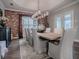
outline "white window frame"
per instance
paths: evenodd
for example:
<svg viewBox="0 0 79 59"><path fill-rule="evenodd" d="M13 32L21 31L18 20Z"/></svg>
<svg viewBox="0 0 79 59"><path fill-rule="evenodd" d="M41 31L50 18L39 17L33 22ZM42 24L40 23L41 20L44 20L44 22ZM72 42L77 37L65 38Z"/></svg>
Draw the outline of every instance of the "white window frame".
<svg viewBox="0 0 79 59"><path fill-rule="evenodd" d="M70 29L65 29L64 27L64 16L67 14L71 14L72 20L72 25L71 29L75 29L74 28L75 26L74 27L75 23L74 16L74 11L72 10L69 11L58 14L57 13L54 17L54 28L56 28L56 17L61 17L61 22L62 26L61 24L62 28L63 28L66 30L70 30Z"/></svg>
<svg viewBox="0 0 79 59"><path fill-rule="evenodd" d="M54 28L56 28L56 21L57 23L56 17L61 17L61 29L63 27L62 24L63 24L62 15L63 14L56 14L54 18Z"/></svg>
<svg viewBox="0 0 79 59"><path fill-rule="evenodd" d="M68 14L71 14L71 21L72 21L71 28L70 29L66 29L64 28L65 30L71 30L71 29L74 29L74 23L76 22L74 21L74 11L73 10L63 13L63 21L64 21L64 16ZM64 22L63 22L64 23ZM64 24L63 24L64 25Z"/></svg>

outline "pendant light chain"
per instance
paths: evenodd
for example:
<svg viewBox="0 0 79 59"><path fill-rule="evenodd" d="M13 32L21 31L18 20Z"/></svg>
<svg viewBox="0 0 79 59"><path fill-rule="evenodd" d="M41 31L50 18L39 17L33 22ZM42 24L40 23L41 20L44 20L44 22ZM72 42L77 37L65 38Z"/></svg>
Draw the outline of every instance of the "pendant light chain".
<svg viewBox="0 0 79 59"><path fill-rule="evenodd" d="M39 18L43 18L47 16L48 16L48 12L46 11L42 13L40 7L40 0L37 0L37 12L31 16L33 17L31 18L35 18L35 17ZM39 15L40 15L40 16L39 17Z"/></svg>
<svg viewBox="0 0 79 59"><path fill-rule="evenodd" d="M39 3L40 5L40 1L38 0L38 10L40 10L39 5L40 7Z"/></svg>

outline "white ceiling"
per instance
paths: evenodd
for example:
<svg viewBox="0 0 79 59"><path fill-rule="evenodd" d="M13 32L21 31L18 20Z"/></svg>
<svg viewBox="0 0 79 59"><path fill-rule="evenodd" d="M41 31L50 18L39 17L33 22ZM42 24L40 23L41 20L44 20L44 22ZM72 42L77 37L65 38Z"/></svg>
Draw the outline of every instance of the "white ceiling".
<svg viewBox="0 0 79 59"><path fill-rule="evenodd" d="M12 9L19 10L32 12L37 10L38 7L37 2L38 0L2 0L3 4L4 4L5 8L10 9ZM53 9L57 6L61 4L65 1L70 1L68 0L39 0L40 1L39 5L41 6L39 7L41 11L49 10ZM13 6L10 5L10 3L13 3Z"/></svg>
<svg viewBox="0 0 79 59"><path fill-rule="evenodd" d="M37 10L38 8L38 0L13 0L15 3L22 7L27 8L25 9ZM51 10L49 9L53 8L57 5L64 1L65 0L39 0L39 8L42 10Z"/></svg>

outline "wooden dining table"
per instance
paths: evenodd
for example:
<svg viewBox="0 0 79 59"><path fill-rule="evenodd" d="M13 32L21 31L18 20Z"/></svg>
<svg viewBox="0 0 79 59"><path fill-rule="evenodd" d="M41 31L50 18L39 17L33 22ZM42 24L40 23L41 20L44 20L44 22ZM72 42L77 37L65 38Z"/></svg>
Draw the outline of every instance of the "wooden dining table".
<svg viewBox="0 0 79 59"><path fill-rule="evenodd" d="M49 42L51 42L56 45L59 45L60 41L61 35L56 33L50 32L45 32L43 33L37 33L38 37L42 39L43 40L47 40L46 48L47 48L46 53L48 56L49 46Z"/></svg>
<svg viewBox="0 0 79 59"><path fill-rule="evenodd" d="M50 32L46 32L42 33L37 33L38 37L42 37L43 38L51 41L56 40L60 40L58 38L62 37L61 36L61 35L56 33Z"/></svg>

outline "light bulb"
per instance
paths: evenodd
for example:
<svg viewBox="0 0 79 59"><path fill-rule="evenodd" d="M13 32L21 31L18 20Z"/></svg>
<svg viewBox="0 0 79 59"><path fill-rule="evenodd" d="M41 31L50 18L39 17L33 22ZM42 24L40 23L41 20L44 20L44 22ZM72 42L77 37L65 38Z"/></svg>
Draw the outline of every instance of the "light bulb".
<svg viewBox="0 0 79 59"><path fill-rule="evenodd" d="M45 16L41 15L41 19L42 18Z"/></svg>
<svg viewBox="0 0 79 59"><path fill-rule="evenodd" d="M38 10L38 14L41 14L41 12L42 11Z"/></svg>
<svg viewBox="0 0 79 59"><path fill-rule="evenodd" d="M46 16L48 16L48 14L50 13L46 12Z"/></svg>
<svg viewBox="0 0 79 59"><path fill-rule="evenodd" d="M44 14L44 18L46 16L45 12Z"/></svg>

